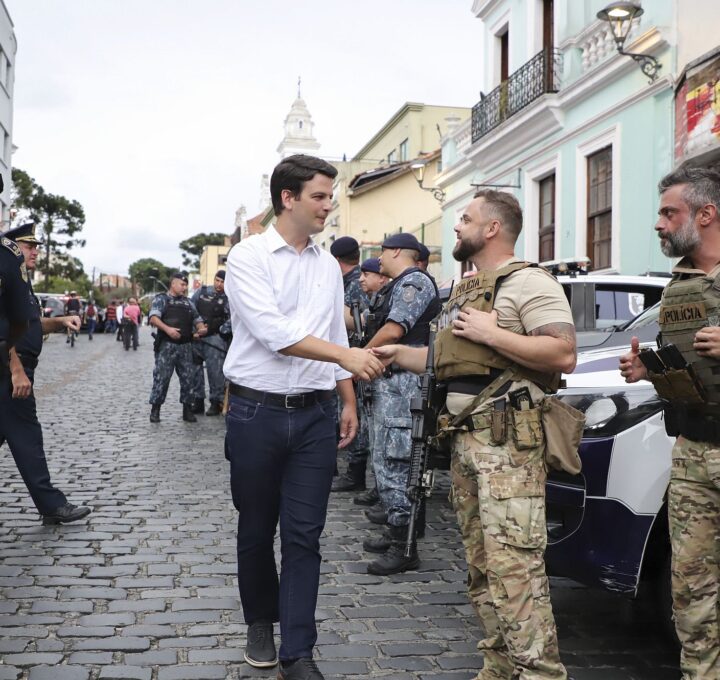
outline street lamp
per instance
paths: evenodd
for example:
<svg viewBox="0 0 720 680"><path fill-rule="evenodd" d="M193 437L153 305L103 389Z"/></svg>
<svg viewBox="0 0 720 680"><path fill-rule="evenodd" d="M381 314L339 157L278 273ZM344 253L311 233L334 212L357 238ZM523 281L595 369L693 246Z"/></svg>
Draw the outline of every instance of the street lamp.
<svg viewBox="0 0 720 680"><path fill-rule="evenodd" d="M441 203L445 201L445 192L437 187L424 187L423 182L427 160L417 159L410 164L410 167L419 186L422 190L431 192L434 198Z"/></svg>
<svg viewBox="0 0 720 680"><path fill-rule="evenodd" d="M597 13L597 18L609 23L619 53L630 57L638 63L642 71L649 79L650 84L657 79L657 73L661 66L657 59L648 55L627 52L622 48L629 33L634 19L642 15L644 11L641 7L633 2L619 1L609 5Z"/></svg>

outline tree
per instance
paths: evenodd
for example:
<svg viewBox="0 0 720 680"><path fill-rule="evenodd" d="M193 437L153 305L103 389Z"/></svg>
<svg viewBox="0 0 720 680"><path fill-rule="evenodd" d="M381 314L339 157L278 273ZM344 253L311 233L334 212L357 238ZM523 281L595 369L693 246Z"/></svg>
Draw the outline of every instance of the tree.
<svg viewBox="0 0 720 680"><path fill-rule="evenodd" d="M45 280L49 282L51 276L62 276L68 272L62 268L67 266L70 250L74 247L84 247L86 242L77 236L81 231L85 222L85 214L82 206L78 201L69 199L63 196L49 193L24 171L18 168L12 168L13 187L11 193L11 203L16 212L15 223L32 221L40 226L43 236L44 255L41 270L44 274ZM53 271L54 266L60 267L57 272Z"/></svg>
<svg viewBox="0 0 720 680"><path fill-rule="evenodd" d="M200 256L205 246L210 245L224 245L226 237L224 233L215 232L213 233L200 233L193 236L180 242L179 247L183 254L183 265L196 270L200 267Z"/></svg>
<svg viewBox="0 0 720 680"><path fill-rule="evenodd" d="M134 284L139 286L145 292L157 289L162 289L162 285L157 286L156 280L167 286L169 277L173 269L152 258L143 258L130 264L128 269L129 275Z"/></svg>

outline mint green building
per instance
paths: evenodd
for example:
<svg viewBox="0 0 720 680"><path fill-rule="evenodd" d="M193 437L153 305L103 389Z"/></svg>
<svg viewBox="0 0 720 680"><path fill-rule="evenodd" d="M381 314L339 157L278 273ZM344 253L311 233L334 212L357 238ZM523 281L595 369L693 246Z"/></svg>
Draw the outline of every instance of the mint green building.
<svg viewBox="0 0 720 680"><path fill-rule="evenodd" d="M457 276L462 266L451 258L455 237L453 228L478 185L503 185L517 197L524 209L525 223L516 254L538 262L588 256L595 271L641 274L650 271L669 271L672 263L661 254L654 228L657 211L657 182L674 164L675 78L679 72L677 62L676 0L655 0L643 2L644 14L634 19L623 49L655 58L660 66L652 82L635 59L617 52L609 23L595 17L608 0L475 0L472 11L478 21L482 54L477 85L485 94L474 108L472 118L442 140L443 171L436 181L447 196L443 207L443 277Z"/></svg>

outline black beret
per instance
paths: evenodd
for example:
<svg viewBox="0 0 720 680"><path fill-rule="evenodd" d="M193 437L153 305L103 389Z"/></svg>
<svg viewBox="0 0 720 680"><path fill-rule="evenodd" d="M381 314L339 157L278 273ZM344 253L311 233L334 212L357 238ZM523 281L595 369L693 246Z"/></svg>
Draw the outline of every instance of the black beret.
<svg viewBox="0 0 720 680"><path fill-rule="evenodd" d="M188 283L188 277L186 273L181 271L175 271L170 277L170 282L174 279L179 279L185 282L186 283Z"/></svg>
<svg viewBox="0 0 720 680"><path fill-rule="evenodd" d="M220 270L215 274L215 278L219 278L223 280L225 280L226 275L226 271L224 270Z"/></svg>
<svg viewBox="0 0 720 680"><path fill-rule="evenodd" d="M29 222L7 231L2 235L16 242L21 242L36 245L40 243L39 239L36 238L35 233L36 224Z"/></svg>
<svg viewBox="0 0 720 680"><path fill-rule="evenodd" d="M419 246L420 246L419 251L419 256L418 261L428 261L430 256L430 252L426 245L420 243Z"/></svg>
<svg viewBox="0 0 720 680"><path fill-rule="evenodd" d="M348 236L343 236L334 241L330 248L331 254L336 258L349 256L355 253L359 250L359 244L355 238Z"/></svg>
<svg viewBox="0 0 720 680"><path fill-rule="evenodd" d="M420 244L415 236L409 233L404 233L400 233L394 234L386 238L382 245L382 248L386 248L393 249L397 248L406 249L410 249L420 251Z"/></svg>
<svg viewBox="0 0 720 680"><path fill-rule="evenodd" d="M379 258L369 258L362 262L360 266L361 271L366 272L372 272L380 274L380 265Z"/></svg>

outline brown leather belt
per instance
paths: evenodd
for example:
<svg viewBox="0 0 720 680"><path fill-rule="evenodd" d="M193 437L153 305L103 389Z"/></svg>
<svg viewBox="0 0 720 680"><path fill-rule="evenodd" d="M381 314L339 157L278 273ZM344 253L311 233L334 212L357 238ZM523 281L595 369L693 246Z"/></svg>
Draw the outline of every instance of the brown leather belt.
<svg viewBox="0 0 720 680"><path fill-rule="evenodd" d="M294 394L281 394L261 391L231 383L229 383L229 390L230 394L236 396L252 400L264 405L278 406L289 409L305 408L330 399L336 396L336 390L318 390Z"/></svg>

